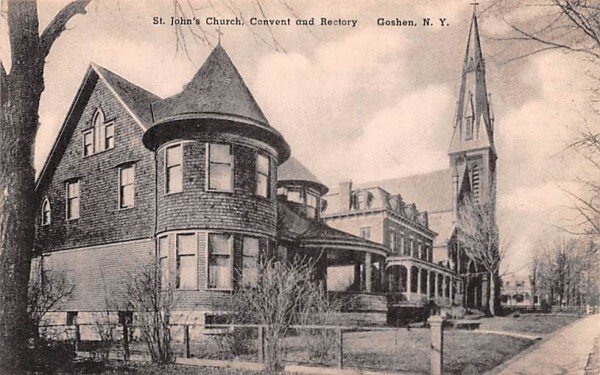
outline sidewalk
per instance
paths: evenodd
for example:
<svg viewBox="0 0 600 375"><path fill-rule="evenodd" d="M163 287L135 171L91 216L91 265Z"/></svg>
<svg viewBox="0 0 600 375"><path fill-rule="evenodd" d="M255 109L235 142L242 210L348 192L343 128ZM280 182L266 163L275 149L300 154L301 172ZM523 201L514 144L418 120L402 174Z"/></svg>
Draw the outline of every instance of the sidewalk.
<svg viewBox="0 0 600 375"><path fill-rule="evenodd" d="M530 351L510 361L498 371L493 370L489 373L500 375L524 374L533 375L542 374L546 375L559 374L584 374L589 354L593 350L595 339L600 336L600 314L595 314L577 321L570 325L559 330L553 335L540 343Z"/></svg>

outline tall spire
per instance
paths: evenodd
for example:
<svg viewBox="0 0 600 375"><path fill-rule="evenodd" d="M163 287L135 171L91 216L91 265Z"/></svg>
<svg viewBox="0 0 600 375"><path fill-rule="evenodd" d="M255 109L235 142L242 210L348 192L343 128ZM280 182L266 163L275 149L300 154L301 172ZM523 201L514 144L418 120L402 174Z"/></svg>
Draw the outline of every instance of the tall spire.
<svg viewBox="0 0 600 375"><path fill-rule="evenodd" d="M485 63L482 50L476 11L476 3L474 3L473 13L470 25L462 71L461 84L454 123L454 132L450 146L449 154L485 147L493 147L493 124L491 120L485 76Z"/></svg>

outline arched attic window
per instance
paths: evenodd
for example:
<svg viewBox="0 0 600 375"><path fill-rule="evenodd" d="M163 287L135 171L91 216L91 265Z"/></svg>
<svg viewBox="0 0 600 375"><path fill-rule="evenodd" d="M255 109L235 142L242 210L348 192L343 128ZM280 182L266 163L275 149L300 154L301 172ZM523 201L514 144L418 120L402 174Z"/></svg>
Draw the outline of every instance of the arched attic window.
<svg viewBox="0 0 600 375"><path fill-rule="evenodd" d="M114 148L114 122L107 122L104 114L101 108L97 108L92 117L92 127L84 132L84 156L88 156L100 152Z"/></svg>
<svg viewBox="0 0 600 375"><path fill-rule="evenodd" d="M41 218L41 224L44 225L49 225L51 222L51 207L49 199L45 197L42 203Z"/></svg>

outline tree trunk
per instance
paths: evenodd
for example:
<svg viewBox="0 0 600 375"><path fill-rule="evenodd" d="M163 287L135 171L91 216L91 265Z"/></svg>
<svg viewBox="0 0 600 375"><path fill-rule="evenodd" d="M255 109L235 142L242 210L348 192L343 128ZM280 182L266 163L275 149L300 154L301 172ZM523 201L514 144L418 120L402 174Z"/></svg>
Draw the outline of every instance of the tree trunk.
<svg viewBox="0 0 600 375"><path fill-rule="evenodd" d="M494 273L490 273L489 277L490 281L489 280L490 286L490 291L488 297L488 301L489 311L491 316L495 316L496 314L496 294L497 283L496 276Z"/></svg>
<svg viewBox="0 0 600 375"><path fill-rule="evenodd" d="M11 74L3 85L3 93L1 109L0 140L0 306L0 369L5 370L20 368L22 358L26 358L24 351L27 339L27 297L33 241L36 199L34 189L34 171L32 165L32 149L38 118L37 110L39 102L39 95L32 95L34 82L25 80Z"/></svg>
<svg viewBox="0 0 600 375"><path fill-rule="evenodd" d="M38 114L40 97L43 90L43 64L37 59L38 37L37 5L31 1L8 1L9 32L11 41L12 66L7 76L2 69L0 83L0 282L0 373L16 373L21 372L25 363L28 334L27 298L33 243L36 205L33 162L33 148L38 125Z"/></svg>

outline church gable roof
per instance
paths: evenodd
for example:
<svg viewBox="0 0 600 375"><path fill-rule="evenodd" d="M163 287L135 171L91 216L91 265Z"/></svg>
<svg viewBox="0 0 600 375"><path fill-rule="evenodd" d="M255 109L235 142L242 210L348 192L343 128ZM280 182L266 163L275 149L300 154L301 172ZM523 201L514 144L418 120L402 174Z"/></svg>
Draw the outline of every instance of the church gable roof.
<svg viewBox="0 0 600 375"><path fill-rule="evenodd" d="M85 107L98 82L103 82L108 89L131 116L134 121L139 125L142 130L150 126L151 122L149 116L149 103L159 97L140 87L128 81L107 69L93 63L88 68L74 100L71 105L57 137L40 173L36 183L36 189L40 189L41 185L48 180L59 163L69 143Z"/></svg>
<svg viewBox="0 0 600 375"><path fill-rule="evenodd" d="M182 92L166 99L153 104L153 109L155 116L155 121L158 122L184 115L197 114L206 114L231 116L260 123L264 125L269 125L267 120L241 76L223 47L219 44L211 53L205 62L192 79L185 87Z"/></svg>

